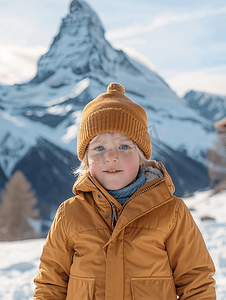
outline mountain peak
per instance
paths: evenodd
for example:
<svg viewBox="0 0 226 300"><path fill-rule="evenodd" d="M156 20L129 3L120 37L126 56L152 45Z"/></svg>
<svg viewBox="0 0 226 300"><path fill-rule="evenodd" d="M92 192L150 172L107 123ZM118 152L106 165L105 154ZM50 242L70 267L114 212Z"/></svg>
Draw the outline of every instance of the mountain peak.
<svg viewBox="0 0 226 300"><path fill-rule="evenodd" d="M73 0L70 5L70 13L74 14L75 13L81 13L86 12L91 14L92 16L96 16L99 22L99 17L98 19L97 15L93 9L92 11L92 8L83 0Z"/></svg>
<svg viewBox="0 0 226 300"><path fill-rule="evenodd" d="M63 19L59 32L55 38L48 52L42 56L38 63L38 69L36 77L31 82L38 83L43 81L55 73L55 71L61 68L70 68L80 81L81 74L83 77L92 76L96 77L99 75L106 77L111 76L115 76L115 71L119 68L125 67L130 69L130 72L140 74L140 72L130 63L125 54L121 51L115 50L106 40L104 35L105 31L97 15L85 1L81 0L75 0L71 2L69 14Z"/></svg>
<svg viewBox="0 0 226 300"><path fill-rule="evenodd" d="M200 115L212 121L213 123L225 117L226 113L226 97L224 96L217 95L204 92L195 91L191 90L191 91L187 93L184 97L184 99L188 106L192 107L193 108L197 111L198 111Z"/></svg>
<svg viewBox="0 0 226 300"><path fill-rule="evenodd" d="M69 14L63 20L59 32L54 39L52 44L48 52L42 56L38 63L38 69L37 74L34 80L39 82L44 80L53 74L58 68L71 68L75 74L79 75L90 70L88 59L98 42L98 40L104 40L104 29L97 15L85 1L81 0L75 0L71 2Z"/></svg>

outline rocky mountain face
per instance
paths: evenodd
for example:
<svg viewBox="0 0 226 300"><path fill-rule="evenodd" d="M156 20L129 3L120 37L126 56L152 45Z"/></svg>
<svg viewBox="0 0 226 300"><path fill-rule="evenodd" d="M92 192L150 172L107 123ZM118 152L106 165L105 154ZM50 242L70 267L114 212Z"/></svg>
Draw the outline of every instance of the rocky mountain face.
<svg viewBox="0 0 226 300"><path fill-rule="evenodd" d="M187 105L193 108L200 113L200 115L212 121L212 122L216 122L226 117L226 96L221 96L207 93L203 92L191 91L184 96L185 102L186 100Z"/></svg>
<svg viewBox="0 0 226 300"><path fill-rule="evenodd" d="M76 139L82 111L85 105L101 93L105 93L109 82L120 82L125 88L127 96L144 107L147 113L149 122L149 132L152 138L153 152L152 159L163 161L173 180L176 187L176 196L182 196L186 192L192 193L197 190L207 187L209 183L209 178L205 165L205 157L215 138L215 131L213 127L213 121L188 105L187 99L182 100L174 93L159 75L121 51L114 49L105 38L103 27L97 15L84 0L72 0L70 10L66 18L62 20L62 25L48 52L40 58L36 76L27 83L10 86L0 85L0 187L1 189L16 170L21 170L31 183L39 201L38 205L42 218L42 230L44 235L59 204L64 200L72 195L72 186L75 179L71 173L72 168L77 166L79 162L76 156Z"/></svg>

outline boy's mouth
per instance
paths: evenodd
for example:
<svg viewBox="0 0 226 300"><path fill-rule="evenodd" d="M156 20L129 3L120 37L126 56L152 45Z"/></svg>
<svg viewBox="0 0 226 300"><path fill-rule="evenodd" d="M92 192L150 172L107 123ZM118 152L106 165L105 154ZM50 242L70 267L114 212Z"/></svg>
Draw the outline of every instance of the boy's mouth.
<svg viewBox="0 0 226 300"><path fill-rule="evenodd" d="M122 170L107 170L102 172L109 173L115 173L122 172Z"/></svg>

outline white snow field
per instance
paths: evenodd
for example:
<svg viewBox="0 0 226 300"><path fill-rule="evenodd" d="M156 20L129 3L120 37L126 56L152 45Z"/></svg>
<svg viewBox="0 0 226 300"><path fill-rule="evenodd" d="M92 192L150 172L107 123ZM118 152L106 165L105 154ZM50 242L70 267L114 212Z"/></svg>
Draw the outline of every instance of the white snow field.
<svg viewBox="0 0 226 300"><path fill-rule="evenodd" d="M215 278L217 282L217 300L226 300L226 190L214 195L210 189L209 191L197 192L193 197L184 199L187 205L191 211L203 235L216 267L216 271ZM9 300L32 300L34 288L33 278L37 275L38 271L39 260L44 242L44 239L38 239L36 240L30 240L14 242L0 242L0 299ZM205 221L201 221L202 218L206 219Z"/></svg>

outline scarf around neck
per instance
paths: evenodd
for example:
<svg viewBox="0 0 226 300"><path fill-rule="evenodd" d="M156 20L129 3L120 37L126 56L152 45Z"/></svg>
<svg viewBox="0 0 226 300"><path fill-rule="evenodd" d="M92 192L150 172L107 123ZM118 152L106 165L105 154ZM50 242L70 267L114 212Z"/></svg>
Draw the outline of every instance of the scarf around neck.
<svg viewBox="0 0 226 300"><path fill-rule="evenodd" d="M122 205L131 197L133 193L145 184L146 178L144 174L145 173L139 173L137 178L135 182L121 189L117 190L108 190L108 193L111 195Z"/></svg>
<svg viewBox="0 0 226 300"><path fill-rule="evenodd" d="M142 171L139 173L137 178L135 182L121 189L117 190L108 190L109 195L110 194L122 205L131 197L133 193L143 186L146 182L149 182L155 179L160 178L164 176L161 170L153 167L151 166L144 166L146 165L142 166Z"/></svg>

